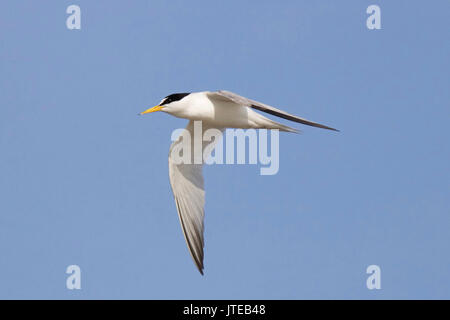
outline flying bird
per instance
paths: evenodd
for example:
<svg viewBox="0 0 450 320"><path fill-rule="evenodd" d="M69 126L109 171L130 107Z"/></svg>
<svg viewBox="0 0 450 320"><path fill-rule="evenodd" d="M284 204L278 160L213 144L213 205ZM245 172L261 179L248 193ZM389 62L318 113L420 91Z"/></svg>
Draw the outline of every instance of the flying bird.
<svg viewBox="0 0 450 320"><path fill-rule="evenodd" d="M216 92L175 93L167 96L157 105L140 113L141 115L158 111L162 111L179 118L189 119L186 129L190 136L194 138L194 121L202 121L203 132L210 128L214 128L223 132L226 128L257 129L276 129L286 132L298 132L298 130L274 121L262 115L254 110L263 112L298 123L320 128L337 131L333 128L292 115L286 112L268 105L249 99L228 91L221 90ZM181 226L187 246L199 272L203 275L204 241L204 204L205 200L204 181L202 173L202 164L194 161L195 154L191 153L191 163L177 163L172 154L172 150L182 142L181 136L171 144L169 155L169 177ZM217 141L209 142L202 141L202 155L206 147ZM191 139L191 150L193 150L194 139Z"/></svg>

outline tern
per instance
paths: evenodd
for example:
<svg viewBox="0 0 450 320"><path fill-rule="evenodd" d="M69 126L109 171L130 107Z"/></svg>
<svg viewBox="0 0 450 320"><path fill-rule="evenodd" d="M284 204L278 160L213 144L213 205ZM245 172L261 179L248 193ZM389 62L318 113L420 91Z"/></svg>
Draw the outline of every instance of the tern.
<svg viewBox="0 0 450 320"><path fill-rule="evenodd" d="M176 93L166 96L159 104L140 113L140 115L161 111L176 117L190 120L185 130L193 137L194 133L194 121L201 121L203 130L214 128L223 132L226 128L257 129L276 129L286 132L298 132L298 130L274 121L262 115L255 110L295 122L315 127L336 131L339 130L298 117L276 108L244 97L228 91L221 90L213 92L209 91L190 93ZM169 155L169 178L183 234L191 256L199 272L203 275L204 266L203 262L204 256L204 204L205 200L204 181L202 173L202 165L194 161L187 163L175 162L171 151L182 142L181 136L171 144ZM202 155L207 146L215 143L215 141L208 143L202 141Z"/></svg>

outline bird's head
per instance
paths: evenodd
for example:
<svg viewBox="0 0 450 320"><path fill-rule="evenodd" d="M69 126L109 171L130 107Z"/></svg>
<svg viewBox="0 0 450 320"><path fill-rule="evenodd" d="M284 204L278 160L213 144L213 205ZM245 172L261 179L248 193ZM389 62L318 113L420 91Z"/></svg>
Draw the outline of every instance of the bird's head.
<svg viewBox="0 0 450 320"><path fill-rule="evenodd" d="M159 104L140 113L140 115L141 115L158 111L162 111L166 112L170 114L173 114L180 110L184 108L184 103L183 98L190 94L191 93L176 93L169 95L161 100Z"/></svg>

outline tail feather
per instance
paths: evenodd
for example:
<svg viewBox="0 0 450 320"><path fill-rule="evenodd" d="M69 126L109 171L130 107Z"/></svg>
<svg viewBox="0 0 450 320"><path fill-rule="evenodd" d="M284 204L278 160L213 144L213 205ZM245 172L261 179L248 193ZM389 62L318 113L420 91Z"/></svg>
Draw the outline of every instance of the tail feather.
<svg viewBox="0 0 450 320"><path fill-rule="evenodd" d="M256 128L261 129L277 129L281 131L286 132L298 133L301 131L300 130L287 126L278 122L272 120L260 114L255 112L254 114L255 114L257 118L255 122L257 123Z"/></svg>
<svg viewBox="0 0 450 320"><path fill-rule="evenodd" d="M300 130L287 126L272 120L268 119L270 122L270 126L266 129L277 129L281 131L286 132L299 133L300 131Z"/></svg>

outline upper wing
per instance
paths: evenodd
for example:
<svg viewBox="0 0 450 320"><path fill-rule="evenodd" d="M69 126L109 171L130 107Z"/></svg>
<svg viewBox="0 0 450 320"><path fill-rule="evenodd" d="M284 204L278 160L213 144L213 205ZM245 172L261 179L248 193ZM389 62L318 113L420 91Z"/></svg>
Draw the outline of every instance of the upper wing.
<svg viewBox="0 0 450 320"><path fill-rule="evenodd" d="M339 130L314 122L292 115L286 112L271 106L249 99L241 96L232 92L223 90L221 90L214 92L209 92L208 94L211 98L220 100L225 101L231 101L237 104L249 107L264 112L289 120L311 126L337 131Z"/></svg>
<svg viewBox="0 0 450 320"><path fill-rule="evenodd" d="M202 173L202 164L194 164L194 157L199 155L194 154L194 121L189 121L184 133L171 145L169 155L169 177L177 209L180 222L187 245L191 255L199 271L203 275L204 240L203 236L204 228L204 204L205 200L204 181ZM191 153L187 163L181 163L175 153L181 151ZM202 141L202 148L196 151L203 153L206 146L216 142L207 143ZM203 122L202 126L204 131L210 127ZM184 134L189 135L189 140L184 135Z"/></svg>

